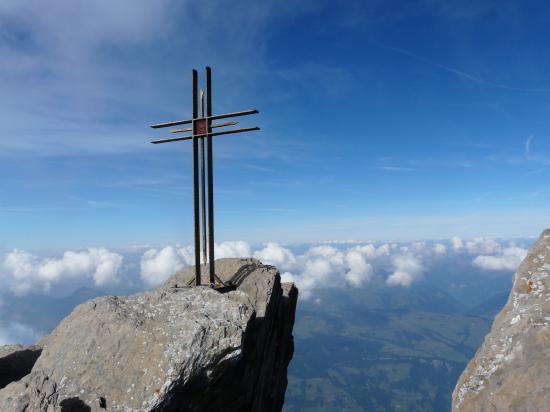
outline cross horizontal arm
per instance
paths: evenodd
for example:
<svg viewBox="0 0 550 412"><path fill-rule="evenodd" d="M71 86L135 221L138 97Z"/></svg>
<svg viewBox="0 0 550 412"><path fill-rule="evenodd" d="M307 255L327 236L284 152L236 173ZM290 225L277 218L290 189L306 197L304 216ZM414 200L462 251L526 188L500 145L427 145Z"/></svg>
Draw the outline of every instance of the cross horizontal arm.
<svg viewBox="0 0 550 412"><path fill-rule="evenodd" d="M230 122L225 122L211 125L211 128L217 128L226 126L230 126L238 124L238 122L236 121L228 121ZM182 129L174 129L169 132L174 133L188 132L192 131L192 128L186 128ZM200 117L198 120L202 120Z"/></svg>
<svg viewBox="0 0 550 412"><path fill-rule="evenodd" d="M206 120L216 120L225 118L242 116L251 114L255 114L260 113L255 109L251 110L236 112L223 114L205 117ZM186 124L191 124L193 121L193 119L189 119L185 120L180 120L171 122L156 124L150 127L156 129L159 128L169 127L176 126Z"/></svg>
<svg viewBox="0 0 550 412"><path fill-rule="evenodd" d="M151 128L155 128L153 129L160 128L169 127L186 124L191 124L193 120L194 119L189 119L187 120L182 120L170 122L151 125Z"/></svg>
<svg viewBox="0 0 550 412"><path fill-rule="evenodd" d="M194 136L185 136L170 138L151 141L151 143L155 144L171 142L177 141L188 140L192 139L194 137L199 138L206 137L207 134L199 134ZM250 127L248 128L243 128L239 129L229 130L218 132L208 134L210 136L218 136L222 135L239 133L244 132L261 130L259 127Z"/></svg>
<svg viewBox="0 0 550 412"><path fill-rule="evenodd" d="M245 115L256 114L260 113L255 109L251 110L249 110L238 112L228 113L226 114L214 115L206 118L209 120L215 120L227 118L232 117L243 116Z"/></svg>

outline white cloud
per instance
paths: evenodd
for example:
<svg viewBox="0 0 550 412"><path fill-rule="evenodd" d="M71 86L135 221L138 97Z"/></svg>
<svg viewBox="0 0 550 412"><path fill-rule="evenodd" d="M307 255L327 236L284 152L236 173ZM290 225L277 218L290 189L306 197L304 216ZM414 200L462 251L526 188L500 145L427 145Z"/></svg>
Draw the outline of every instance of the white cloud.
<svg viewBox="0 0 550 412"><path fill-rule="evenodd" d="M253 256L261 261L266 264L274 265L281 270L289 270L293 269L296 263L296 259L294 255L290 250L283 247L276 243L268 243L263 249L255 252Z"/></svg>
<svg viewBox="0 0 550 412"><path fill-rule="evenodd" d="M417 241L410 244L411 249L417 252L423 252L426 248L426 242L422 241Z"/></svg>
<svg viewBox="0 0 550 412"><path fill-rule="evenodd" d="M328 245L314 246L301 255L295 256L288 250L272 244L270 248L270 255L277 257L270 262L275 264L274 260L281 262L288 267L294 267L282 274L282 280L295 282L300 291L301 299L308 299L312 297L315 290L319 288L332 287L341 287L346 284L353 287L363 286L371 280L374 274L373 268L367 260L367 256L375 256L378 249L371 245L366 245L362 247L355 247L345 250L341 250ZM385 253L390 247L386 246L379 250L380 255ZM264 256L267 248L262 251Z"/></svg>
<svg viewBox="0 0 550 412"><path fill-rule="evenodd" d="M9 150L10 156L53 155L77 152L124 152L142 150L147 146L135 139L135 118L148 109L154 112L160 101L166 116L177 115L182 104L172 85L182 86L181 67L190 68L191 62L202 67L204 63L225 68L217 76L231 75L234 85L227 85L223 94L230 101L241 95L234 77L283 77L284 71L259 71L252 68L262 66L262 53L255 52L263 47L269 27L278 25L279 19L313 12L319 7L309 2L288 3L283 7L273 0L227 8L223 1L196 2L168 0L143 1L123 0L95 0L89 1L49 0L46 7L40 0L1 0L0 5L0 61L9 62L0 66L0 105L5 109L0 115L0 121L10 138L0 138L0 148ZM162 67L162 76L156 76L158 63L168 52L186 49L185 56L174 55L170 66ZM313 70L316 75L305 79L328 85L318 70ZM110 132L112 118L118 118L116 132ZM11 132L22 124L27 125L21 133ZM188 30L187 27L202 27L204 30ZM247 61L249 70L243 70L243 61Z"/></svg>
<svg viewBox="0 0 550 412"><path fill-rule="evenodd" d="M400 286L409 287L413 281L418 280L421 276L424 270L422 263L419 258L411 255L402 255L400 256L396 256L393 261L394 268L394 272L387 278L386 283L391 286Z"/></svg>
<svg viewBox="0 0 550 412"><path fill-rule="evenodd" d="M385 244L377 246L371 243L362 245L356 245L346 249L339 249L326 244L314 246L307 250L303 254L295 256L291 251L274 243L269 244L263 249L256 252L254 256L267 263L273 264L283 270L282 281L295 282L300 291L301 299L310 299L314 294L316 289L330 287L341 287L346 284L352 287L364 286L374 278L377 265L384 267L388 262L388 257L393 267L393 272L386 281L389 286L409 286L414 282L420 279L425 269L420 257L412 254L424 254L431 251L425 242L415 242L407 245ZM436 248L436 253L445 252L446 246L440 243Z"/></svg>
<svg viewBox="0 0 550 412"><path fill-rule="evenodd" d="M495 256L481 255L476 257L473 261L474 265L484 270L493 271L515 271L527 254L527 250L516 246L512 246L502 250L502 252Z"/></svg>
<svg viewBox="0 0 550 412"><path fill-rule="evenodd" d="M247 257L251 256L251 250L250 246L247 242L241 241L227 241L215 246L215 258L217 259L221 258L238 257Z"/></svg>
<svg viewBox="0 0 550 412"><path fill-rule="evenodd" d="M4 261L4 265L11 275L11 279L8 274L6 281L11 284L11 290L18 295L22 295L28 293L32 288L34 283L32 278L37 274L37 268L39 265L37 257L25 251L15 249L11 252L6 254Z"/></svg>
<svg viewBox="0 0 550 412"><path fill-rule="evenodd" d="M387 244L382 245L377 247L372 244L369 244L361 246L357 246L353 249L363 254L369 258L371 258L390 255L391 249L391 245Z"/></svg>
<svg viewBox="0 0 550 412"><path fill-rule="evenodd" d="M91 248L87 250L78 252L68 251L64 253L62 258L58 259L52 258L41 258L25 251L15 249L5 255L4 266L8 271L7 280L11 290L18 295L23 295L32 290L39 289L48 291L52 285L65 279L76 278L92 278L96 286L101 286L119 281L118 274L123 262L123 256L103 248Z"/></svg>
<svg viewBox="0 0 550 412"><path fill-rule="evenodd" d="M452 238L451 237L450 241L452 249L456 252L461 251L465 251L471 254L494 254L502 250L501 246L496 240L482 237L476 237L472 239L466 240L456 236Z"/></svg>
<svg viewBox="0 0 550 412"><path fill-rule="evenodd" d="M296 283L296 278L292 273L288 272L285 272L281 273L281 282L289 282Z"/></svg>
<svg viewBox="0 0 550 412"><path fill-rule="evenodd" d="M489 255L497 253L501 250L501 245L493 239L488 239L481 237L477 237L473 239L468 241L467 240L465 247L468 252L474 254L485 254Z"/></svg>
<svg viewBox="0 0 550 412"><path fill-rule="evenodd" d="M322 245L313 247L308 251L306 255L309 259L314 258L321 258L331 265L335 266L339 266L343 265L344 259L344 253L337 249L331 246Z"/></svg>
<svg viewBox="0 0 550 412"><path fill-rule="evenodd" d="M148 250L142 255L140 265L141 270L140 275L142 280L149 286L157 286L163 282L179 270L188 265L194 265L194 246L176 247L168 246L161 249L157 249L153 248ZM251 255L251 249L249 243L242 241L228 241L215 245L215 255L216 259L231 257L247 257Z"/></svg>
<svg viewBox="0 0 550 412"><path fill-rule="evenodd" d="M0 324L0 345L17 344L28 344L36 342L43 335L32 328L33 327L16 322L10 322L6 324Z"/></svg>
<svg viewBox="0 0 550 412"><path fill-rule="evenodd" d="M345 278L351 285L356 287L360 286L370 280L370 279L373 274L373 270L371 265L367 263L363 255L356 251L350 251L345 258L349 271L345 274Z"/></svg>
<svg viewBox="0 0 550 412"><path fill-rule="evenodd" d="M130 0L120 0L116 2L105 0L96 0L82 3L78 3L62 0L50 0L48 7L41 7L40 0L23 0L11 1L0 2L0 18L16 21L27 30L31 36L32 40L48 47L48 51L64 55L90 53L93 48L103 43L114 44L149 40L158 28L158 21L169 14L168 2L164 0L152 2L143 2L137 3Z"/></svg>
<svg viewBox="0 0 550 412"><path fill-rule="evenodd" d="M462 239L459 237L455 236L451 238L451 245L453 249L453 250L457 251L461 250L464 246Z"/></svg>
<svg viewBox="0 0 550 412"><path fill-rule="evenodd" d="M346 240L326 240L318 243L326 244L330 244L343 245L359 243L356 240L350 239Z"/></svg>
<svg viewBox="0 0 550 412"><path fill-rule="evenodd" d="M105 249L92 249L90 254L93 261L97 262L93 278L96 285L101 286L118 280L117 274L122 265L123 257L117 254L110 252Z"/></svg>
<svg viewBox="0 0 550 412"><path fill-rule="evenodd" d="M183 267L194 263L194 255L192 247L177 248L170 245L159 250L155 249L151 249L147 251L142 255L140 265L141 271L140 275L142 280L149 286L157 286L163 282Z"/></svg>
<svg viewBox="0 0 550 412"><path fill-rule="evenodd" d="M447 248L444 244L440 243L436 243L433 247L434 254L435 253L440 255L446 253Z"/></svg>

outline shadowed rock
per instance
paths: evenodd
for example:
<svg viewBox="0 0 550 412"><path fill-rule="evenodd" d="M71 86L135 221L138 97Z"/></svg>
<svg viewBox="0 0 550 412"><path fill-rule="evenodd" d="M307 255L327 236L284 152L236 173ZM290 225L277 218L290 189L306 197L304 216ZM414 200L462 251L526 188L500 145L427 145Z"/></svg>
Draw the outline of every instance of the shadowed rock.
<svg viewBox="0 0 550 412"><path fill-rule="evenodd" d="M40 356L42 349L40 346L36 345L29 346L15 345L7 345L5 346L0 346L0 389L12 382L17 381L29 374L39 356Z"/></svg>
<svg viewBox="0 0 550 412"><path fill-rule="evenodd" d="M298 290L291 284L281 284L278 270L253 259L222 259L216 262L218 275L223 279L234 281L237 290L222 294L208 287L179 288L194 276L194 268L189 268L176 274L159 289L126 297L101 297L80 305L53 331L31 373L20 381L12 383L0 391L0 410L21 411L25 410L48 411L80 410L184 411L251 411L276 411L282 408L286 386L287 366L293 354L292 330Z"/></svg>
<svg viewBox="0 0 550 412"><path fill-rule="evenodd" d="M514 277L514 284L507 303L495 319L491 331L485 338L484 342L460 377L453 394L453 411L504 411L548 411L550 407L550 299L550 230L546 230L529 252Z"/></svg>

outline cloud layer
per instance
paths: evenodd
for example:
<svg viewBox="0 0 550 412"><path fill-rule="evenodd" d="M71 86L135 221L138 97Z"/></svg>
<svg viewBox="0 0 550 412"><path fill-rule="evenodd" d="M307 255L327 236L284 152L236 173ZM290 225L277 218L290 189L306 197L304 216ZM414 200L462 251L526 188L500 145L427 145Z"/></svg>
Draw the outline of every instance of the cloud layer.
<svg viewBox="0 0 550 412"><path fill-rule="evenodd" d="M442 262L446 259L460 259L470 263L473 270L509 272L516 270L528 251L511 242L483 238L465 239L454 237L448 240L433 242L391 243L321 243L299 248L300 253L296 253L294 248L271 242L256 248L243 241L224 242L216 245L216 258L252 256L267 264L275 265L281 272L283 280L295 282L300 289L301 298L310 299L318 289L330 287L366 287L373 281L391 287L408 287L422 279L424 274L435 262ZM15 249L5 254L2 263L0 292L7 289L19 296L32 292L48 293L54 285L70 281L83 283L90 282L99 287L120 283L122 272L134 289L155 288L183 267L194 264L194 251L192 246L167 246L159 248L149 248L136 257L138 263L123 265L124 257L120 254L101 248L92 248L82 251L68 251L58 258L39 257L26 251Z"/></svg>
<svg viewBox="0 0 550 412"><path fill-rule="evenodd" d="M517 269L519 265L525 257L528 251L520 247L512 246L504 249L494 256L488 255L481 255L476 257L473 261L474 265L484 270L495 271L513 271Z"/></svg>
<svg viewBox="0 0 550 412"><path fill-rule="evenodd" d="M42 258L23 250L14 249L6 254L3 263L5 274L3 280L16 295L23 295L30 292L49 291L54 284L70 279L78 279L87 278L92 279L96 286L103 286L118 281L118 274L123 262L123 256L103 248L91 248L81 252L66 251L61 258Z"/></svg>
<svg viewBox="0 0 550 412"><path fill-rule="evenodd" d="M153 248L148 250L143 254L140 264L141 270L140 275L142 280L148 287L158 286L176 272L186 266L194 264L194 250L193 246L177 247L168 246L161 249L157 249ZM231 241L219 243L215 245L215 259L233 257L246 257L251 256L251 249L248 243L241 241Z"/></svg>

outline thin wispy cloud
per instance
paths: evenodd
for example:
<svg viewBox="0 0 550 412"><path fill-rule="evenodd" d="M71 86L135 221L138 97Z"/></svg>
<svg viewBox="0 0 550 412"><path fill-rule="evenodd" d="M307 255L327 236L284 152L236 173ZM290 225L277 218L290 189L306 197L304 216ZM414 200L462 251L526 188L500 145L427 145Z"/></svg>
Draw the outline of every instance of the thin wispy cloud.
<svg viewBox="0 0 550 412"><path fill-rule="evenodd" d="M547 169L543 167L544 168L540 168L529 171L526 174L525 172L525 176L537 175L545 171Z"/></svg>
<svg viewBox="0 0 550 412"><path fill-rule="evenodd" d="M4 215L13 214L41 213L41 212L54 210L53 206L41 205L18 205L14 206L0 206L0 216Z"/></svg>
<svg viewBox="0 0 550 412"><path fill-rule="evenodd" d="M384 171L397 172L410 172L415 171L418 169L409 167L389 166L376 166L375 169Z"/></svg>
<svg viewBox="0 0 550 412"><path fill-rule="evenodd" d="M531 147L534 136L532 133L527 139L525 143L525 149L524 153L526 157L531 153Z"/></svg>
<svg viewBox="0 0 550 412"><path fill-rule="evenodd" d="M86 199L77 196L71 195L65 195L66 198L87 206L97 208L126 208L135 207L136 205L128 203L108 201L104 200Z"/></svg>
<svg viewBox="0 0 550 412"><path fill-rule="evenodd" d="M276 172L278 171L273 168L251 164L243 164L242 166L247 169L249 169L255 171L263 172L268 173L278 173Z"/></svg>
<svg viewBox="0 0 550 412"><path fill-rule="evenodd" d="M233 105L242 97L243 89L222 84L223 75L237 78L254 75L253 66L261 65L261 33L282 14L305 13L308 9L298 5L281 8L272 1L253 5L237 4L230 10L224 10L220 1L197 4L164 0L139 4L126 0L116 2L94 1L81 4L53 0L46 11L37 0L0 3L0 56L6 64L0 66L1 105L5 108L0 115L0 156L34 156L47 157L79 153L104 155L150 151L146 126L152 121L181 116L186 107L187 76L182 76L182 69L207 63L217 68L223 65L224 71L216 71L216 108L228 101ZM165 56L176 50L185 50L185 57L171 57L171 64L164 64ZM179 27L205 27L199 32L187 31L182 35L175 35ZM223 148L216 155L223 156Z"/></svg>
<svg viewBox="0 0 550 412"><path fill-rule="evenodd" d="M371 40L370 43L378 47L398 53L429 65L451 73L463 78L467 79L480 84L492 87L511 91L528 92L550 92L550 88L532 88L513 86L503 84L488 80L482 78L466 72L431 60L414 53L408 50L397 47L387 45Z"/></svg>

